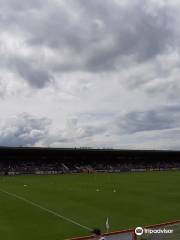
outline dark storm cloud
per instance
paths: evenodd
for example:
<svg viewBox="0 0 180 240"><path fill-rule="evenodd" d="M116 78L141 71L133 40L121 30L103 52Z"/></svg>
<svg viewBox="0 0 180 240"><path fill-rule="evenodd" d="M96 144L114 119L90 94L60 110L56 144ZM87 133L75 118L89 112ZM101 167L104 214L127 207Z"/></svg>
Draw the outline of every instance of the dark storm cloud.
<svg viewBox="0 0 180 240"><path fill-rule="evenodd" d="M7 146L20 146L18 145L27 146L32 146L34 145L47 136L50 123L50 120L46 118L36 118L28 114L24 113L17 116L10 118L5 122L7 123L1 123L0 126L0 145Z"/></svg>
<svg viewBox="0 0 180 240"><path fill-rule="evenodd" d="M52 78L51 74L47 71L49 70L41 66L36 65L36 63L33 64L33 60L32 62L30 58L28 61L28 59L26 60L22 58L21 59L16 58L11 62L10 63L11 67L24 79L32 86L38 88L43 88L47 83L51 82Z"/></svg>
<svg viewBox="0 0 180 240"><path fill-rule="evenodd" d="M180 126L179 120L180 116L180 107L178 106L166 106L168 107L163 107L151 110L143 111L134 111L130 112L125 115L120 117L115 120L115 125L116 125L119 132L125 134L130 134L138 132L147 131L161 130L175 128Z"/></svg>
<svg viewBox="0 0 180 240"><path fill-rule="evenodd" d="M12 54L10 57L6 56L2 57L4 58L0 60L0 66L5 69L5 68L9 71L11 71L17 74L23 79L30 85L35 88L39 88L39 89L44 87L49 83L53 81L53 77L51 73L49 71L43 64L38 61L35 60L30 57L24 57Z"/></svg>
<svg viewBox="0 0 180 240"><path fill-rule="evenodd" d="M89 1L67 1L65 6L63 1L50 3L49 1L28 1L28 3L17 1L8 1L6 2L1 0L2 5L6 12L0 14L2 22L1 27L6 24L6 31L15 31L17 35L19 30L24 36L27 47L36 48L38 53L38 47L48 47L64 60L60 61L56 60L54 64L45 65L33 67L27 61L31 60L24 57L24 63L14 63L19 73L26 80L34 86L40 87L44 87L51 79L48 74L46 68L54 73L58 71L66 73L76 71L99 72L112 71L116 72L130 64L149 60L162 53L167 51L168 48L174 48L175 31L173 14L174 16L177 10L170 5L158 6L151 1L134 1L129 1L125 4L121 5L116 1L109 0L97 1L93 0ZM11 55L8 55L9 59L11 59ZM42 59L43 63L47 59Z"/></svg>
<svg viewBox="0 0 180 240"><path fill-rule="evenodd" d="M173 15L173 9L167 7L157 8L156 7L150 12L148 10L151 5L151 1L143 1L143 5L141 1L134 1L127 5L126 7L118 6L118 4L112 4L112 1L99 2L99 4L95 1L87 1L84 5L88 14L94 18L100 19L104 25L104 38L112 37L113 43L104 47L99 45L95 52L92 52L87 61L87 68L90 70L110 70L117 67L121 67L121 58L132 55L136 57L138 61L146 61L167 50L167 47L173 46L174 42Z"/></svg>
<svg viewBox="0 0 180 240"><path fill-rule="evenodd" d="M42 21L42 28L37 35L32 36L31 43L38 44L44 44L57 49L67 48L75 54L80 54L83 61L79 63L79 69L87 71L103 71L114 70L117 68L121 67L121 61L123 57L134 55L140 61L144 61L152 58L166 50L168 46L173 46L174 42L173 14L175 10L167 6L159 8L154 7L153 11L148 11L148 10L152 3L146 0L142 5L140 1L135 1L123 7L118 5L116 2L107 0L105 1L77 1L75 5L71 3L71 7L78 11L81 16L75 20L68 14L62 14L61 9L53 10L48 17L48 21L44 18L44 25ZM72 68L71 59L70 64ZM78 67L75 63L76 69Z"/></svg>

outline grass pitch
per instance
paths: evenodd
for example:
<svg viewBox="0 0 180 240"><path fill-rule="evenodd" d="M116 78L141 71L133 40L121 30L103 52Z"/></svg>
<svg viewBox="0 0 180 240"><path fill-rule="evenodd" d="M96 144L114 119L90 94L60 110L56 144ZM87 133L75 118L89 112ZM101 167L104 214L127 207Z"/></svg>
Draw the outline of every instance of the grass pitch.
<svg viewBox="0 0 180 240"><path fill-rule="evenodd" d="M143 225L154 224L162 222L175 220L180 218L180 172L151 172L147 173L133 173L111 174L89 174L41 176L0 177L0 190L4 190L11 194L15 194L43 207L51 210L80 224L91 228L98 227L105 231L105 223L108 216L111 231L124 229ZM58 217L34 205L0 191L0 239L7 240L61 240L71 237L88 235L89 231L66 220Z"/></svg>

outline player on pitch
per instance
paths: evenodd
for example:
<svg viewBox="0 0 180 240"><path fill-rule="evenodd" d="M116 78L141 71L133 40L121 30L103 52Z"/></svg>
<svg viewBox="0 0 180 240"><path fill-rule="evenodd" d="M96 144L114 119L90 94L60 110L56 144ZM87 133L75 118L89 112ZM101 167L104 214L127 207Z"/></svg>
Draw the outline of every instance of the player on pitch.
<svg viewBox="0 0 180 240"><path fill-rule="evenodd" d="M105 240L105 237L102 236L100 229L95 229L91 232L94 234L94 239L97 240Z"/></svg>

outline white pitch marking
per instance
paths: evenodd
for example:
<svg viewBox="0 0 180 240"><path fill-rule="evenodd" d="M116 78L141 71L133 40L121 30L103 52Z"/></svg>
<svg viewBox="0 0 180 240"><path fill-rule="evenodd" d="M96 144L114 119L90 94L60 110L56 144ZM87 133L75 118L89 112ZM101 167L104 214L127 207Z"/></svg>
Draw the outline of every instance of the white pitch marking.
<svg viewBox="0 0 180 240"><path fill-rule="evenodd" d="M15 198L23 201L27 203L36 207L40 208L40 209L52 214L53 215L71 223L80 227L89 231L92 231L92 229L86 226L82 225L79 223L58 213L54 211L40 205L36 203L25 198L13 193L11 193L2 189L0 189L0 193L1 192Z"/></svg>

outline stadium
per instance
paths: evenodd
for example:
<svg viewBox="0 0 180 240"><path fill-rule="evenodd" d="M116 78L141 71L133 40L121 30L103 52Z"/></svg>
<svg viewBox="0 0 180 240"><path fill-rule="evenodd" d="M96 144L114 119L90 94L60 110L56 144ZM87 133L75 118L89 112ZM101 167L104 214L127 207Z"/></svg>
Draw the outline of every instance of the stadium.
<svg viewBox="0 0 180 240"><path fill-rule="evenodd" d="M180 69L180 0L9 0L0 0L0 207L0 240L180 240Z"/></svg>
<svg viewBox="0 0 180 240"><path fill-rule="evenodd" d="M134 232L135 228L140 226L152 229L166 228L174 231L174 234L161 234L159 239L168 239L175 240L179 239L180 233L180 223L179 219L180 211L179 205L180 193L179 189L180 179L180 151L172 151L135 150L101 149L92 149L76 148L72 149L60 148L44 148L0 147L0 206L1 218L0 230L2 239L9 239L20 240L26 238L27 240L34 239L93 239L91 232L93 228L100 228L105 235L107 239L131 240L132 239L157 239L157 234L148 234L137 237Z"/></svg>

